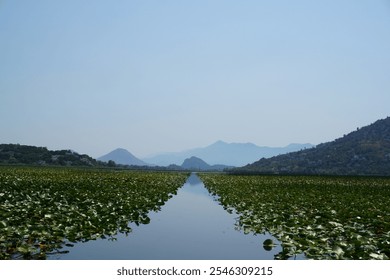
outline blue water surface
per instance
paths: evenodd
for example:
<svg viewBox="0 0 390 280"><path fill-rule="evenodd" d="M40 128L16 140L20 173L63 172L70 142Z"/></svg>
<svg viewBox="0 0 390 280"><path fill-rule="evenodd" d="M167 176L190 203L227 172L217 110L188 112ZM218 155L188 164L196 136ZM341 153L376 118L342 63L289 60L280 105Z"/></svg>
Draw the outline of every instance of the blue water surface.
<svg viewBox="0 0 390 280"><path fill-rule="evenodd" d="M202 182L196 174L191 174L186 183L179 189L177 194L163 205L160 212L152 212L148 215L152 221L148 224L138 226L130 223L132 231L129 235L121 234L115 236L117 240L100 239L83 243L76 243L74 247L66 248L70 252L66 254L51 254L48 259L99 260L97 259L110 260L130 259L145 260L200 260L215 259L219 260L260 259L273 259L275 254L281 251L281 246L276 246L270 251L264 250L263 243L265 239L272 239L277 243L276 239L269 234L263 235L245 234L236 227L238 215L228 213L209 193Z"/></svg>

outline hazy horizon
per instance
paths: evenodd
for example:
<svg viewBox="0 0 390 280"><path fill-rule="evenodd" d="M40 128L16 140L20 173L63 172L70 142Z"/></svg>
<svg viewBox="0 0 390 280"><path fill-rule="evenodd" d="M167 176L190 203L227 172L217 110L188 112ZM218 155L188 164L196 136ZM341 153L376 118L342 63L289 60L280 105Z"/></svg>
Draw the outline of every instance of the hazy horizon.
<svg viewBox="0 0 390 280"><path fill-rule="evenodd" d="M140 158L163 152L176 152L209 145L219 140L238 143L250 142L260 146L282 147L292 143L310 143L314 145L332 140L389 115L390 93L390 0L363 1L256 1L252 0L180 1L176 0L156 1L12 1L2 0L0 6L0 143L16 143L46 147L50 149L71 149L83 154L99 157L117 148L124 148Z"/></svg>

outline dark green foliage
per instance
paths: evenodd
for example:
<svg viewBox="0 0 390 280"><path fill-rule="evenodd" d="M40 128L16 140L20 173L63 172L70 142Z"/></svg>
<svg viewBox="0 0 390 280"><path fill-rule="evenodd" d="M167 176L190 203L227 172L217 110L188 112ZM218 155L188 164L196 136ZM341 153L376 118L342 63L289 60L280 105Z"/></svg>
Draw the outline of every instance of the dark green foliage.
<svg viewBox="0 0 390 280"><path fill-rule="evenodd" d="M63 246L70 247L75 242L83 242L94 239L108 237L113 238L117 232L130 233L129 221L138 224L151 222L147 213L152 210L157 211L177 190L185 181L188 175L184 173L169 173L103 170L85 169L54 168L10 167L0 167L0 259L21 258L30 259L45 258L47 253L54 252L66 252Z"/></svg>
<svg viewBox="0 0 390 280"><path fill-rule="evenodd" d="M334 141L318 145L314 148L299 151L266 159L264 158L254 163L231 171L235 173L292 174L318 174L341 175L369 175L390 176L390 117L383 120L380 120L371 125L362 128Z"/></svg>
<svg viewBox="0 0 390 280"><path fill-rule="evenodd" d="M304 176L237 176L218 174L200 174L201 178L210 192L219 196L220 203L229 211L235 209L240 216L239 225L245 232L251 232L260 233L269 232L281 242L283 251L276 255L275 259L285 259L304 252L307 258L316 259L390 259L390 179L370 177L336 177ZM263 245L269 249L270 241Z"/></svg>
<svg viewBox="0 0 390 280"><path fill-rule="evenodd" d="M8 164L31 165L45 165L68 166L106 166L107 164L96 160L85 154L81 155L77 153L70 150L65 150L51 151L44 147L40 147L24 145L14 144L0 144L0 164Z"/></svg>

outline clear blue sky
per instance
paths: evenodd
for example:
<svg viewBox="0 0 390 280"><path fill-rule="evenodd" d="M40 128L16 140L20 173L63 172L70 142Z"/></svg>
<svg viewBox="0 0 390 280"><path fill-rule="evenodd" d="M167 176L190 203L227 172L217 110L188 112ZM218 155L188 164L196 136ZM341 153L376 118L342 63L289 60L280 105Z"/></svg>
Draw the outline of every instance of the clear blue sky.
<svg viewBox="0 0 390 280"><path fill-rule="evenodd" d="M359 127L390 115L390 1L380 0L289 1L233 0L208 0L184 1L178 0L80 1L0 0L0 143L16 143L43 146L53 149L71 149L97 157L117 147L126 148L138 157L165 151L178 151L210 144L218 140L229 142L252 142L258 145L284 146L292 142L317 144L335 139Z"/></svg>

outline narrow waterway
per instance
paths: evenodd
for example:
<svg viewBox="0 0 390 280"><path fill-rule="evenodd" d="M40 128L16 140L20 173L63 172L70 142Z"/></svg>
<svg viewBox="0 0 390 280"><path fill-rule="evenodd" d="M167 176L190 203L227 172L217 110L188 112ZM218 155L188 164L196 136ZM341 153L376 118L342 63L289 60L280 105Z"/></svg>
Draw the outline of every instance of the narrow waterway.
<svg viewBox="0 0 390 280"><path fill-rule="evenodd" d="M137 226L131 225L133 231L127 236L119 234L116 241L104 239L75 244L67 254L58 254L50 255L49 259L72 259L76 260L85 259L91 260L102 259L108 260L129 259L137 259L141 260L154 259L160 260L179 259L183 260L196 259L202 260L207 259L219 259L223 260L234 259L271 259L281 250L280 246L275 247L270 251L266 251L263 247L264 240L269 238L276 240L269 235L261 235L245 234L236 227L237 215L227 213L210 194L196 174L192 174L177 194L164 205L159 212L152 212L149 216L151 220L150 224Z"/></svg>

